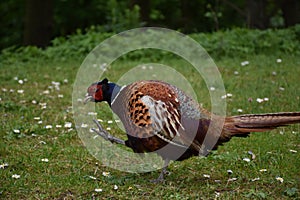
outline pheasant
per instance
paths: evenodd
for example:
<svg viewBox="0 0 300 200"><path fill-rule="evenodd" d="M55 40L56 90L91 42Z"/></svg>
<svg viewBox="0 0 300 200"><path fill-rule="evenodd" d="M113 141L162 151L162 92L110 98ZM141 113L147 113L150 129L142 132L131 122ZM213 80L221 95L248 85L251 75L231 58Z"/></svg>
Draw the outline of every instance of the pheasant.
<svg viewBox="0 0 300 200"><path fill-rule="evenodd" d="M262 132L271 130L280 126L284 126L289 124L300 123L300 112L290 112L229 116L224 118L213 114L201 107L191 98L178 88L170 84L161 81L153 80L138 81L122 87L105 79L95 83L88 87L84 103L91 101L96 102L106 101L109 105L114 113L118 115L124 126L127 134L128 139L124 141L107 133L96 120L99 130L93 129L101 136L110 141L125 145L130 148L136 153L155 152L161 156L164 161L164 166L159 176L154 182L158 182L164 180L165 173L170 160L182 161L193 156L203 155L207 155L210 151L215 149L235 136L240 137L246 137L251 132ZM217 124L223 119L224 124ZM211 124L211 131L208 131Z"/></svg>

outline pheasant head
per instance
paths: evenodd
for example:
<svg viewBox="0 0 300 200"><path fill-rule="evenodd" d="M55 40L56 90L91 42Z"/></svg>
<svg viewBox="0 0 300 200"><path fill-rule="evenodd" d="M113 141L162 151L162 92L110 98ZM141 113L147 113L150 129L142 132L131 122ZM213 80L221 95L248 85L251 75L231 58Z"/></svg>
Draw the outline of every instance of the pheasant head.
<svg viewBox="0 0 300 200"><path fill-rule="evenodd" d="M100 102L104 101L108 102L109 105L111 105L112 97L114 92L116 92L113 90L119 87L114 83L110 83L107 78L106 78L101 81L97 82L96 82L89 86L87 90L87 94L84 100L84 103L86 103L90 101L95 102Z"/></svg>

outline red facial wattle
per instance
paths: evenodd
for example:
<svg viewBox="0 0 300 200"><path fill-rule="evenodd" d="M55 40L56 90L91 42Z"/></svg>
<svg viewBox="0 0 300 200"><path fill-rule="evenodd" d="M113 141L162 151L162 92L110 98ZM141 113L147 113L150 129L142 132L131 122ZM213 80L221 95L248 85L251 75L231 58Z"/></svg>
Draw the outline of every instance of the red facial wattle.
<svg viewBox="0 0 300 200"><path fill-rule="evenodd" d="M103 99L102 85L97 85L95 91L93 95L93 97L95 100L96 101L102 101Z"/></svg>

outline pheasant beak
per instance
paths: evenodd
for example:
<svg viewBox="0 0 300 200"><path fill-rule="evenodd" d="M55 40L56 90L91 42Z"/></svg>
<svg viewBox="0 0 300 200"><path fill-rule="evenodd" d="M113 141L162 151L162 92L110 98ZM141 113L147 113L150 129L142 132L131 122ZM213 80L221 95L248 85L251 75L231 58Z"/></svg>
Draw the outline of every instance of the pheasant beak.
<svg viewBox="0 0 300 200"><path fill-rule="evenodd" d="M93 96L91 96L88 94L87 94L84 99L83 102L84 104L88 104L87 103L94 100Z"/></svg>

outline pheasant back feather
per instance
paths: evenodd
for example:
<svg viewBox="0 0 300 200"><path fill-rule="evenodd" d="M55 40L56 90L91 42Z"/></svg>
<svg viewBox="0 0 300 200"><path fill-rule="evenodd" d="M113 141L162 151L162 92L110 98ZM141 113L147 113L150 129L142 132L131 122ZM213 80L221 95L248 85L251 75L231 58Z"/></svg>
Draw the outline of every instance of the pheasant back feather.
<svg viewBox="0 0 300 200"><path fill-rule="evenodd" d="M185 93L177 91L180 89L174 89L175 87L163 82L157 81L142 81L140 82L136 82L124 87L116 99L113 101L112 108L120 117L125 127L127 134L135 138L139 138L141 142L146 149L151 149L156 150L168 144L174 145L181 148L188 148L192 145L199 150L201 145L197 144L192 144L197 131L196 127L194 127L194 131L187 133L184 128L181 113L184 112L185 106L181 106L180 99L184 98L189 104L195 106L189 106L189 109L194 108L190 112L195 112L194 116L200 116L200 110L197 104L187 97L178 96ZM155 145L152 143L157 143L161 145ZM158 148L153 148L154 145Z"/></svg>

